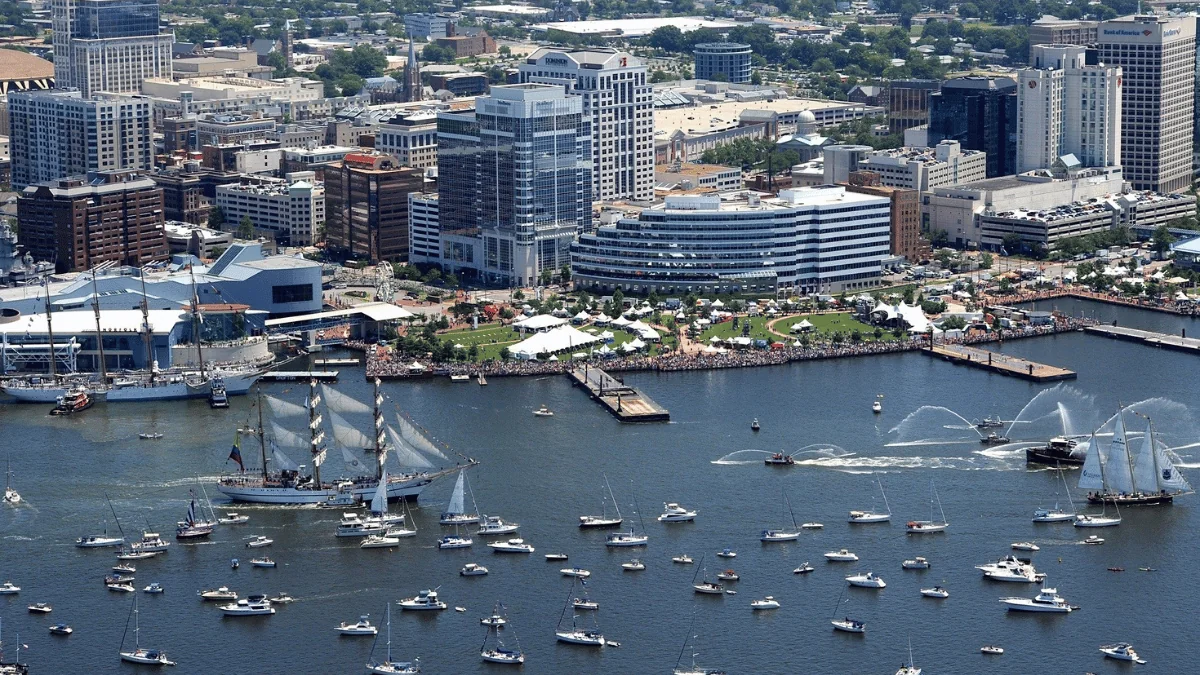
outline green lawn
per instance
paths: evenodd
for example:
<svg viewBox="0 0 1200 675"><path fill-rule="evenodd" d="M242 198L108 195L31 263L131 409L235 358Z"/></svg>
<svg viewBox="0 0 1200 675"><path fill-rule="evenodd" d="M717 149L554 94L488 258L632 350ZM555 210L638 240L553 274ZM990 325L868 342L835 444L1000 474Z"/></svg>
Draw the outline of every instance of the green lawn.
<svg viewBox="0 0 1200 675"><path fill-rule="evenodd" d="M709 326L699 336L699 341L706 342L713 337L724 339L743 336L743 325L748 322L751 327L750 332L747 337L754 339L764 339L772 342L780 340L779 336L774 336L767 330L766 325L770 319L764 316L749 317L738 317L738 325L735 329L732 321L727 321Z"/></svg>
<svg viewBox="0 0 1200 675"><path fill-rule="evenodd" d="M783 320L776 324L775 329L782 333L789 334L792 326L806 319L814 325L813 333L826 337L837 331L842 331L847 336L855 330L859 330L864 341L876 340L874 335L875 327L861 322L853 318L850 313L826 313L823 314L802 315ZM886 340L893 339L890 331L885 331L882 338Z"/></svg>
<svg viewBox="0 0 1200 675"><path fill-rule="evenodd" d="M524 339L516 330L508 326L482 326L477 330L461 329L438 334L438 339L451 344L460 344L467 348L474 344L479 346L478 361L493 359L499 359L504 348L517 344ZM616 349L625 343L634 340L635 336L622 330L609 327L587 326L577 328L588 334L598 335L606 330L613 332L613 342L608 344L610 349ZM674 338L659 331L665 344L674 346L675 342ZM662 349L656 345L652 345L650 354L658 354ZM598 349L601 345L597 344L578 350L585 352L592 348ZM559 358L569 358L569 354L563 355L559 354Z"/></svg>

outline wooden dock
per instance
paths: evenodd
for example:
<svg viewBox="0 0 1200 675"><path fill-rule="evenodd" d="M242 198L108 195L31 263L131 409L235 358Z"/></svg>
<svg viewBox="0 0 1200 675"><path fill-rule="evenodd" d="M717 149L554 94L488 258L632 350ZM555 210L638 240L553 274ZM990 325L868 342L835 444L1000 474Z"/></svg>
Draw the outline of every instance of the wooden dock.
<svg viewBox="0 0 1200 675"><path fill-rule="evenodd" d="M331 366L361 366L362 362L356 358L327 358L325 359L319 359L315 361L315 365L324 368Z"/></svg>
<svg viewBox="0 0 1200 675"><path fill-rule="evenodd" d="M636 389L628 386L597 368L587 367L571 370L568 374L574 384L585 388L591 397L605 407L622 422L646 422L669 421L669 412Z"/></svg>
<svg viewBox="0 0 1200 675"><path fill-rule="evenodd" d="M1086 327L1086 332L1116 339L1142 343L1153 346L1200 354L1200 339L1186 337L1186 331L1178 336L1137 329L1107 325Z"/></svg>
<svg viewBox="0 0 1200 675"><path fill-rule="evenodd" d="M281 381L292 381L314 379L327 382L336 381L338 376L338 371L335 370L331 371L323 370L325 371L271 371L261 374L259 380L270 382Z"/></svg>
<svg viewBox="0 0 1200 675"><path fill-rule="evenodd" d="M1017 357L998 353L963 345L938 344L924 349L925 353L943 358L957 364L972 366L1007 376L1017 377L1037 382L1046 382L1073 379L1078 376L1074 371L1038 363Z"/></svg>

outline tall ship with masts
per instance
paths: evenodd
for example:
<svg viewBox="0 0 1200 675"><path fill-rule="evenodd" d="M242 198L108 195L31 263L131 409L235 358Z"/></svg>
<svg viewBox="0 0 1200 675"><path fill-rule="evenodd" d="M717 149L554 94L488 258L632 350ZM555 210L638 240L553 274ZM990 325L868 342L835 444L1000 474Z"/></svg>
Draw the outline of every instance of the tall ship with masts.
<svg viewBox="0 0 1200 675"><path fill-rule="evenodd" d="M217 489L234 501L278 504L338 504L347 497L355 501L369 501L386 475L388 499L415 499L434 479L460 471L478 462L470 458L452 465L449 457L414 424L397 413L394 426L385 422L380 379L374 380L374 406L370 407L354 398L311 380L305 405L300 405L259 393L257 428L240 429L230 456L243 470L237 474L220 478ZM246 473L240 450L240 437L246 431L256 436L260 449L260 471ZM345 468L333 479L334 469L329 459L322 406L329 416L333 445L340 448ZM368 436L347 422L342 415L372 413L374 437ZM307 448L311 468L296 464L285 453L285 448ZM307 418L307 436L292 431L278 421ZM264 426L263 412L264 405L272 411L270 438ZM390 455L400 467L385 470ZM366 463L360 460L356 450L373 456Z"/></svg>
<svg viewBox="0 0 1200 675"><path fill-rule="evenodd" d="M1151 418L1146 417L1146 427L1137 451L1130 451L1122 410L1117 415L1111 444L1107 453L1102 455L1098 443L1093 442L1089 445L1078 487L1091 490L1086 497L1090 503L1113 504L1120 506L1170 504L1176 496L1193 493L1192 487L1174 465L1165 445L1156 436Z"/></svg>

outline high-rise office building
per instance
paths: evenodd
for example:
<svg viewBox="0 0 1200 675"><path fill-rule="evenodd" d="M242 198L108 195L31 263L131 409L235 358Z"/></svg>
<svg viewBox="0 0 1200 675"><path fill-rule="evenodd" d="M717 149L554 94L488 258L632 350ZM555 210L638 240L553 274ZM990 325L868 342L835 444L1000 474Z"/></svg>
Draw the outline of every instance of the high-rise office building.
<svg viewBox="0 0 1200 675"><path fill-rule="evenodd" d="M1049 168L1061 157L1072 154L1083 167L1119 166L1121 151L1122 71L1120 67L1086 64L1086 47L1070 45L1034 45L1032 68L1020 71L1018 77L1017 173Z"/></svg>
<svg viewBox="0 0 1200 675"><path fill-rule="evenodd" d="M139 93L143 79L160 77L170 79L173 35L161 32L159 25L159 6L156 0L52 0L51 9L56 83L58 87L79 89L86 97L99 92L120 93Z"/></svg>
<svg viewBox="0 0 1200 675"><path fill-rule="evenodd" d="M1035 59L1034 48L1040 45L1072 45L1091 46L1096 42L1099 22L1076 19L1072 20L1062 19L1051 15L1044 15L1029 26L1027 33L1030 46L1029 62L1033 63Z"/></svg>
<svg viewBox="0 0 1200 675"><path fill-rule="evenodd" d="M97 171L146 170L151 167L152 148L151 99L138 96L103 96L85 100L79 91L48 90L32 92L14 92L9 94L12 154L13 187L20 189L29 185Z"/></svg>
<svg viewBox="0 0 1200 675"><path fill-rule="evenodd" d="M750 83L752 76L751 58L752 54L751 45L731 42L707 43L698 44L694 47L695 69L695 78L706 80L723 80L733 83Z"/></svg>
<svg viewBox="0 0 1200 675"><path fill-rule="evenodd" d="M649 201L654 196L654 130L653 93L647 77L647 70L640 60L624 52L602 49L576 49L542 48L533 53L520 68L521 81L560 85L583 100L583 115L589 118L593 136L591 146L593 162L593 198L599 201L623 199Z"/></svg>
<svg viewBox="0 0 1200 675"><path fill-rule="evenodd" d="M424 171L400 166L393 157L383 153L347 153L341 162L334 163L324 169L325 195L326 242L330 251L367 260L373 263L385 260L395 262L406 261L409 253L409 233L408 194L422 191Z"/></svg>
<svg viewBox="0 0 1200 675"><path fill-rule="evenodd" d="M968 76L949 80L943 83L940 92L930 96L928 143L933 147L944 140L957 140L963 149L984 151L987 156L987 178L1016 174L1017 97L1015 80L1005 77Z"/></svg>
<svg viewBox="0 0 1200 675"><path fill-rule="evenodd" d="M1119 18L1101 23L1097 43L1100 61L1110 66L1118 66L1123 70L1122 105L1121 161L1125 177L1135 189L1174 192L1187 189L1192 184L1192 163L1196 49L1196 24L1193 18L1140 15Z"/></svg>
<svg viewBox="0 0 1200 675"><path fill-rule="evenodd" d="M930 96L938 92L942 83L938 80L897 80L890 83L884 95L888 111L889 133L898 134L907 129L928 123Z"/></svg>
<svg viewBox="0 0 1200 675"><path fill-rule="evenodd" d="M438 113L438 204L443 266L472 271L490 283L523 286L537 283L544 271L555 273L570 261L569 248L576 235L591 229L592 176L590 116L584 113L582 98L566 94L561 86L532 83L493 87L489 96L477 98L475 111Z"/></svg>

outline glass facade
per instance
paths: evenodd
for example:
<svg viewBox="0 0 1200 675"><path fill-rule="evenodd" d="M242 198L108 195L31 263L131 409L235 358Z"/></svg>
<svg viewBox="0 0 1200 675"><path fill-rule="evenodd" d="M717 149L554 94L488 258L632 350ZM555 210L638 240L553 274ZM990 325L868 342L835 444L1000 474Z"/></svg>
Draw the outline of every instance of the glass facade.
<svg viewBox="0 0 1200 675"><path fill-rule="evenodd" d="M156 0L85 0L76 5L71 33L73 38L90 39L100 39L151 36L159 35L159 6Z"/></svg>
<svg viewBox="0 0 1200 675"><path fill-rule="evenodd" d="M942 86L941 92L930 96L928 142L931 147L943 140L956 140L965 149L984 151L987 155L987 178L1015 174L1017 169L1017 141L1018 113L1016 83L1008 78L965 77L947 81Z"/></svg>

